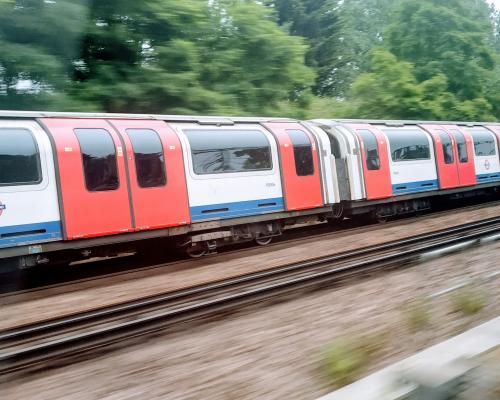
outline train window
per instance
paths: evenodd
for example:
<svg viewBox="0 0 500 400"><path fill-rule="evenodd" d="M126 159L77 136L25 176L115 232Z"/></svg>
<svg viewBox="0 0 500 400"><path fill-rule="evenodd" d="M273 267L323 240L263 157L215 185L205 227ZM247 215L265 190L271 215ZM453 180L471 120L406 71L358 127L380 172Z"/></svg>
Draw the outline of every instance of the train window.
<svg viewBox="0 0 500 400"><path fill-rule="evenodd" d="M430 159L430 148L428 139L425 133L417 129L387 129L381 128L388 138L391 151L391 157L394 162L399 162Z"/></svg>
<svg viewBox="0 0 500 400"><path fill-rule="evenodd" d="M29 130L20 128L2 128L0 131L0 186L26 185L37 184L41 182L42 178L39 153L37 145L33 136Z"/></svg>
<svg viewBox="0 0 500 400"><path fill-rule="evenodd" d="M84 175L86 186L88 191L105 191L116 190L119 186L116 152L113 140L109 133L103 129L75 129L75 133L80 144L83 162Z"/></svg>
<svg viewBox="0 0 500 400"><path fill-rule="evenodd" d="M458 157L461 164L462 163L467 163L468 161L468 154L466 142L464 136L460 131L456 130L455 130L450 131L454 134L457 144Z"/></svg>
<svg viewBox="0 0 500 400"><path fill-rule="evenodd" d="M314 174L314 169L312 147L309 137L302 131L298 130L287 130L287 134L292 142L293 147L295 164L296 172L297 176L308 176Z"/></svg>
<svg viewBox="0 0 500 400"><path fill-rule="evenodd" d="M474 130L469 130L472 136L474 141L475 155L478 156L491 156L496 155L496 151L495 146L493 135L489 132L485 130L481 129Z"/></svg>
<svg viewBox="0 0 500 400"><path fill-rule="evenodd" d="M441 141L445 164L452 164L454 161L452 143L451 139L447 133L441 130L437 130L438 133Z"/></svg>
<svg viewBox="0 0 500 400"><path fill-rule="evenodd" d="M194 171L197 174L211 174L271 170L272 168L271 148L268 140L263 132L256 130L218 129L206 130L200 129L186 130L184 132L190 144Z"/></svg>
<svg viewBox="0 0 500 400"><path fill-rule="evenodd" d="M126 131L131 141L134 155L138 185L143 188L147 188L163 186L166 184L165 162L163 148L161 141L158 135L154 130L148 129L127 129Z"/></svg>
<svg viewBox="0 0 500 400"><path fill-rule="evenodd" d="M367 130L358 130L358 134L359 134L363 142L365 151L365 158L366 166L368 170L380 170L380 161L377 141L375 135L371 131Z"/></svg>

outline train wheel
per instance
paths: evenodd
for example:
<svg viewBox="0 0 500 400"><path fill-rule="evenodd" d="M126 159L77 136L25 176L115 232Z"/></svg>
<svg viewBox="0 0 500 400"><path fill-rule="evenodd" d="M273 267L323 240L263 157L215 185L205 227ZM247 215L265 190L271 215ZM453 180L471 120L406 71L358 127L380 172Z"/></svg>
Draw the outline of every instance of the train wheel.
<svg viewBox="0 0 500 400"><path fill-rule="evenodd" d="M387 222L388 221L388 217L386 216L377 216L376 218L377 222L383 224Z"/></svg>
<svg viewBox="0 0 500 400"><path fill-rule="evenodd" d="M203 256L207 253L207 248L201 244L197 243L196 245L187 247L186 252L190 258L199 258Z"/></svg>
<svg viewBox="0 0 500 400"><path fill-rule="evenodd" d="M259 245L263 246L267 245L272 242L273 237L271 236L267 236L263 237L257 237L255 238L255 242Z"/></svg>

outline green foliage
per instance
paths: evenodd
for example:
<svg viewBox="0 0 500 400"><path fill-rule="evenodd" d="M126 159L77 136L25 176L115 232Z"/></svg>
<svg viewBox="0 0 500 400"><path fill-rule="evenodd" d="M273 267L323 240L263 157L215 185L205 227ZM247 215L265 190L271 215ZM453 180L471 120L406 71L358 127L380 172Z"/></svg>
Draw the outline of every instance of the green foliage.
<svg viewBox="0 0 500 400"><path fill-rule="evenodd" d="M385 31L393 11L399 5L399 0L347 0L342 2L338 8L339 23L341 28L339 48L337 51L340 57L336 64L336 68L332 77L335 87L334 95L344 99L355 79L362 73L368 72L370 64L370 55L372 50L383 43Z"/></svg>
<svg viewBox="0 0 500 400"><path fill-rule="evenodd" d="M423 299L416 299L408 304L406 307L405 312L408 326L411 332L415 332L420 331L428 327L430 322L430 313L429 309L430 305L429 302Z"/></svg>
<svg viewBox="0 0 500 400"><path fill-rule="evenodd" d="M500 80L495 56L488 43L492 27L485 1L459 0L425 0L418 2L404 0L388 30L383 47L372 52L370 72L360 75L353 85L350 97L356 105L355 114L360 117L406 119L459 120L493 120L500 118L498 89Z"/></svg>
<svg viewBox="0 0 500 400"><path fill-rule="evenodd" d="M203 83L211 89L227 95L226 108L236 104L246 113L253 114L259 113L272 114L278 106L279 102L287 100L296 108L307 108L310 100L310 88L314 81L314 72L304 65L304 57L307 49L302 38L289 36L276 25L269 10L252 2L235 1L226 7L221 5L220 16L214 25L218 26L224 19L224 11L232 17L230 23L222 24L223 28L210 38L205 50L203 64L210 68L203 73Z"/></svg>
<svg viewBox="0 0 500 400"><path fill-rule="evenodd" d="M330 95L336 93L338 81L335 75L339 65L344 62L339 58L342 53L342 44L340 40L340 26L336 10L338 0L268 0L266 4L276 10L278 23L286 28L291 34L304 37L310 46L306 59L307 65L316 69L317 75L314 92L319 95Z"/></svg>
<svg viewBox="0 0 500 400"><path fill-rule="evenodd" d="M385 333L380 334L374 334L357 337L343 338L335 341L329 344L326 349L323 356L323 360L325 375L329 382L336 386L344 386L360 378L361 375L368 365L375 357L385 344Z"/></svg>
<svg viewBox="0 0 500 400"><path fill-rule="evenodd" d="M355 82L352 89L352 96L357 105L355 114L362 118L376 118L411 119L416 117L420 113L419 106L421 94L421 89L413 76L411 63L398 61L394 55L385 50L378 50L373 53L372 66L372 72L361 75Z"/></svg>
<svg viewBox="0 0 500 400"><path fill-rule="evenodd" d="M483 292L477 288L471 286L467 286L456 291L452 293L451 298L452 303L454 312L460 312L468 316L476 314L482 310L486 305L486 298Z"/></svg>
<svg viewBox="0 0 500 400"><path fill-rule="evenodd" d="M87 14L84 0L80 1L60 0L52 2L47 2L35 0L9 1L3 0L0 4L0 46L2 50L0 56L0 108L9 109L42 108L46 109L53 108L62 100L58 94L68 86L69 82L68 75L79 44L81 30L86 20Z"/></svg>
<svg viewBox="0 0 500 400"><path fill-rule="evenodd" d="M98 3L93 9L94 14L88 25L86 53L82 57L85 67L76 71L78 83L75 87L75 96L93 105L100 103L103 110L120 112L190 113L265 114L276 108L278 102L288 99L306 108L309 98L309 88L314 78L313 72L304 66L305 47L300 39L288 36L275 25L265 8L255 3L242 1L205 3L200 1L152 0L143 3L123 0L111 8L104 3ZM127 20L123 22L122 15L127 15Z"/></svg>
<svg viewBox="0 0 500 400"><path fill-rule="evenodd" d="M492 12L485 0L192 0L117 0L110 2L95 0L0 0L0 109L46 109L119 112L229 114L262 114L303 118L340 117L494 120L500 118L500 12Z"/></svg>
<svg viewBox="0 0 500 400"><path fill-rule="evenodd" d="M489 36L492 28L488 9L484 1L466 0L423 0L418 2L406 0L401 6L388 30L386 45L388 49L399 59L410 62L415 66L414 72L419 83L440 74L447 76L449 90L456 95L459 100L471 100L481 97L484 91L484 82L486 71L492 70L494 66L493 52L488 45Z"/></svg>
<svg viewBox="0 0 500 400"><path fill-rule="evenodd" d="M494 49L496 50L497 54L499 54L500 52L500 10L498 10L494 9L492 17L493 23L493 32L491 38L491 42Z"/></svg>
<svg viewBox="0 0 500 400"><path fill-rule="evenodd" d="M50 2L35 0L18 0L0 2L0 108L31 109L35 108L118 112L263 114L276 112L280 103L286 102L296 111L306 109L311 98L310 89L314 81L314 72L303 64L307 48L301 38L290 36L278 27L269 9L252 1L150 0L146 1L118 0L112 2L55 0Z"/></svg>
<svg viewBox="0 0 500 400"><path fill-rule="evenodd" d="M330 97L316 97L312 100L307 112L306 117L308 119L333 118L346 118L355 117L356 115L353 104L351 102L344 100L340 100L336 98Z"/></svg>

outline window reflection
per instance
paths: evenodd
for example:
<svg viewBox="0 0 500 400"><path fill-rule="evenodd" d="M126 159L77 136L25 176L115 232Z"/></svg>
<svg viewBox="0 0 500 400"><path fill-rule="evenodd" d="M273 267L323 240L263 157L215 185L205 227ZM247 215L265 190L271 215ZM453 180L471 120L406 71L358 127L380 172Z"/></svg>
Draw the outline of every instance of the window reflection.
<svg viewBox="0 0 500 400"><path fill-rule="evenodd" d="M190 144L192 156L194 172L197 174L208 174L268 170L272 169L271 149L268 141L266 137L262 132L254 130L186 130L185 133Z"/></svg>

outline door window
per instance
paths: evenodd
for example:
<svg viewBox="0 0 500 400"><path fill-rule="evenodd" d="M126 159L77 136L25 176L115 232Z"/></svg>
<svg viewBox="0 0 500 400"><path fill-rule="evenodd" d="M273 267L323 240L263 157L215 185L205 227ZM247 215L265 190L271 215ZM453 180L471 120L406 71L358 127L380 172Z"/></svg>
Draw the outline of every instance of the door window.
<svg viewBox="0 0 500 400"><path fill-rule="evenodd" d="M165 162L163 148L161 141L158 135L154 130L148 129L127 129L126 131L131 141L134 155L138 185L142 188L146 188L157 187L166 185L166 181Z"/></svg>
<svg viewBox="0 0 500 400"><path fill-rule="evenodd" d="M464 136L460 131L456 130L452 130L453 135L454 134L456 140L457 146L457 150L460 164L461 163L467 163L468 161L468 154L466 142Z"/></svg>
<svg viewBox="0 0 500 400"><path fill-rule="evenodd" d="M119 185L116 152L113 140L109 133L104 129L75 129L75 133L80 144L86 186L88 191L108 191L118 189Z"/></svg>
<svg viewBox="0 0 500 400"><path fill-rule="evenodd" d="M292 142L294 154L295 166L297 176L309 176L314 174L314 169L312 147L309 137L302 131L298 130L287 130L287 134Z"/></svg>
<svg viewBox="0 0 500 400"><path fill-rule="evenodd" d="M377 141L375 135L371 131L367 130L358 130L358 134L359 134L363 142L365 151L365 158L366 166L368 170L380 170L380 161Z"/></svg>
<svg viewBox="0 0 500 400"><path fill-rule="evenodd" d="M445 164L452 164L454 161L452 143L451 139L447 133L441 130L437 130L438 133L441 141Z"/></svg>

